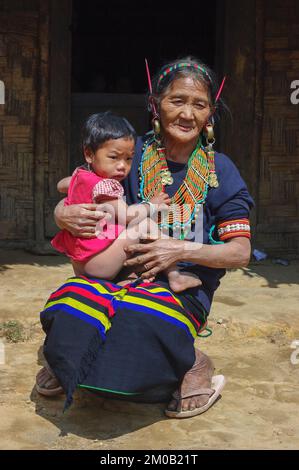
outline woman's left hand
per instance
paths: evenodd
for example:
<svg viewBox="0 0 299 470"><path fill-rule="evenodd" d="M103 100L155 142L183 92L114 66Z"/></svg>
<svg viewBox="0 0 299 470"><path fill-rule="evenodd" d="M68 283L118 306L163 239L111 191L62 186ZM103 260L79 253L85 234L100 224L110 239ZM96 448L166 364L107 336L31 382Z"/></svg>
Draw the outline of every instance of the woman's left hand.
<svg viewBox="0 0 299 470"><path fill-rule="evenodd" d="M153 278L160 272L181 260L184 246L183 241L171 238L163 239L161 238L155 239L148 237L150 238L142 238L147 243L139 243L126 247L125 250L128 255L133 255L138 252L138 255L127 260L123 265L127 266L144 265L145 270L142 276L145 279Z"/></svg>

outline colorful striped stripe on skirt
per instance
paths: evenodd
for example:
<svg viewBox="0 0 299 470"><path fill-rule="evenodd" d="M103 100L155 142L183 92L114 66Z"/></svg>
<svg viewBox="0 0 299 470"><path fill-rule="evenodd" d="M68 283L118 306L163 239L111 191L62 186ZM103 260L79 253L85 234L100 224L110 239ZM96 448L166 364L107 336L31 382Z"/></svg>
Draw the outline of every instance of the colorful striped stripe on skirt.
<svg viewBox="0 0 299 470"><path fill-rule="evenodd" d="M45 357L67 394L67 406L71 403L73 392L77 386L121 396L138 397L143 401L159 401L173 390L194 361L194 339L202 328L205 319L201 312L191 312L186 310L183 295L174 295L171 291L157 283L128 284L124 287L105 281L83 277L72 277L51 295L41 314L41 322L47 335L44 348Z"/></svg>

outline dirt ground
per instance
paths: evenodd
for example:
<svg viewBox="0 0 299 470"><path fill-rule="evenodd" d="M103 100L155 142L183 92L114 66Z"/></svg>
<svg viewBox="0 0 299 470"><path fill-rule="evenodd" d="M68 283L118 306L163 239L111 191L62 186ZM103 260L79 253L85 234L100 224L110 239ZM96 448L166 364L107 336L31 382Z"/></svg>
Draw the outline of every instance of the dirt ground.
<svg viewBox="0 0 299 470"><path fill-rule="evenodd" d="M292 364L290 358L292 350L290 346L293 340L299 340L299 261L292 261L289 266L275 265L269 260L252 264L248 268L230 271L223 280L216 296L210 318L213 335L206 339L198 339L198 346L210 355L214 361L217 373L223 373L228 380L222 397L207 413L190 419L172 421L163 415L164 404L151 405L137 404L98 398L84 391L76 392L74 404L66 414L62 414L63 397L46 399L38 395L34 388L35 376L42 363L41 347L44 336L39 324L39 314L49 294L59 286L73 272L66 258L55 256L36 256L25 252L1 250L0 255L0 323L10 326L17 325L25 327L22 332L12 332L11 338L15 343L5 340L5 362L0 367L0 449L143 449L147 450L164 449L194 450L207 449L299 449L299 364Z"/></svg>

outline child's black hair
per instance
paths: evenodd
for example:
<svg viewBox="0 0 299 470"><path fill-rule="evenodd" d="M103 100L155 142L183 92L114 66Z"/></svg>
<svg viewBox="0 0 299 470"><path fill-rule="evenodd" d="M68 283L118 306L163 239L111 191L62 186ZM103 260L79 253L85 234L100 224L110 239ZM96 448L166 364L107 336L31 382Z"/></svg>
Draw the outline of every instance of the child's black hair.
<svg viewBox="0 0 299 470"><path fill-rule="evenodd" d="M106 112L94 114L88 117L83 126L82 131L82 149L89 148L92 152L96 152L101 145L108 140L115 140L121 138L133 139L136 143L137 136L136 132L130 123L123 117L115 115L109 111Z"/></svg>

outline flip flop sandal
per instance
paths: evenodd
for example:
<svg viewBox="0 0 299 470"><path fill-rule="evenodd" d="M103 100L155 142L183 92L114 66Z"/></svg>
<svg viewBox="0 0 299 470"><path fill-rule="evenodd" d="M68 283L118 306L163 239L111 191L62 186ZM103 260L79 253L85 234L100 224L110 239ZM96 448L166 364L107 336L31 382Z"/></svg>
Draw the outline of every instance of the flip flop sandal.
<svg viewBox="0 0 299 470"><path fill-rule="evenodd" d="M186 398L190 398L194 396L203 395L209 395L209 399L207 403L200 407L190 410L182 411L184 410L170 410L166 409L165 412L166 416L173 418L186 418L195 416L200 414L208 410L219 397L225 385L226 381L225 377L222 375L217 375L212 377L212 388L202 388L196 389L182 395L178 391L174 392L173 397L175 399L178 401Z"/></svg>
<svg viewBox="0 0 299 470"><path fill-rule="evenodd" d="M49 389L38 385L37 380L35 386L38 393L45 396L54 396L64 393L63 389L61 386L57 386L59 387ZM57 379L48 365L47 364L44 368L39 371L39 374L42 370L46 370L52 379L53 378Z"/></svg>

